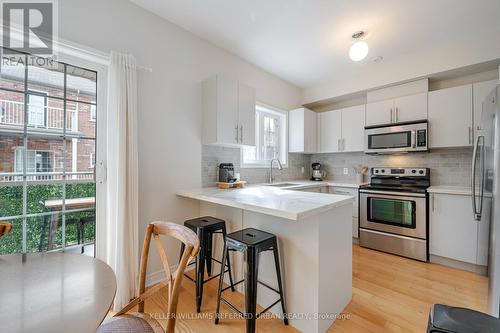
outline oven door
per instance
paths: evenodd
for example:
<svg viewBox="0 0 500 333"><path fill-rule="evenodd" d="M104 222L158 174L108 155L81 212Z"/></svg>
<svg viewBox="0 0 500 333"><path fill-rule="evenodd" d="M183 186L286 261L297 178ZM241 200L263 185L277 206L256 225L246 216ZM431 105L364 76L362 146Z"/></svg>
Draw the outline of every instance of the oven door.
<svg viewBox="0 0 500 333"><path fill-rule="evenodd" d="M383 191L370 191L360 190L360 228L380 231L424 239L426 239L427 231L427 199L425 194L391 192Z"/></svg>

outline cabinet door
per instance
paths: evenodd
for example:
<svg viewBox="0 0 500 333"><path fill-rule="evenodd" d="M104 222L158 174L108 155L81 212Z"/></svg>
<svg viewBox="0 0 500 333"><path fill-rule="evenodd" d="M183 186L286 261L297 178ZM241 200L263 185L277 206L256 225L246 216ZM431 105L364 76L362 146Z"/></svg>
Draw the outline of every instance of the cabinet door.
<svg viewBox="0 0 500 333"><path fill-rule="evenodd" d="M473 141L472 134L472 85L466 85L457 87L439 90L430 92L428 96L428 111L430 148L445 147L458 147L471 146Z"/></svg>
<svg viewBox="0 0 500 333"><path fill-rule="evenodd" d="M218 143L231 144L239 144L238 131L238 84L236 80L221 76L217 76L217 102L216 106L217 110L217 124L216 128L217 134L217 139Z"/></svg>
<svg viewBox="0 0 500 333"><path fill-rule="evenodd" d="M427 119L428 114L427 109L427 92L418 94L406 96L395 99L394 104L395 107L394 112L394 122L405 122L410 121L423 120Z"/></svg>
<svg viewBox="0 0 500 333"><path fill-rule="evenodd" d="M317 129L318 119L318 114L305 108L304 117L305 122L304 127L304 153L316 153L318 149Z"/></svg>
<svg viewBox="0 0 500 333"><path fill-rule="evenodd" d="M387 100L369 103L366 106L366 126L379 125L388 124L392 122L393 118L393 110L394 104L392 98L391 100Z"/></svg>
<svg viewBox="0 0 500 333"><path fill-rule="evenodd" d="M304 108L292 110L289 113L289 152L300 153L313 153L317 152L317 113Z"/></svg>
<svg viewBox="0 0 500 333"><path fill-rule="evenodd" d="M328 112L324 112L320 114L320 127L321 125L320 134L320 140L321 152L338 152L340 144L341 136L341 117L342 113L339 111L332 111Z"/></svg>
<svg viewBox="0 0 500 333"><path fill-rule="evenodd" d="M350 152L363 151L364 149L364 125L365 105L356 106L342 109L342 151Z"/></svg>
<svg viewBox="0 0 500 333"><path fill-rule="evenodd" d="M460 195L440 194L432 193L430 198L429 243L429 248L430 254L470 263L476 264L477 251L478 245L477 241L478 229L478 224L473 217L470 200L470 196Z"/></svg>
<svg viewBox="0 0 500 333"><path fill-rule="evenodd" d="M498 80L489 80L491 81L486 81L473 84L473 122L475 134L477 135L477 131L481 129L481 124L482 104L487 96L494 88L498 84Z"/></svg>
<svg viewBox="0 0 500 333"><path fill-rule="evenodd" d="M255 146L255 135L256 113L256 102L255 89L240 83L238 86L238 111L239 133L239 142L244 145L251 146Z"/></svg>

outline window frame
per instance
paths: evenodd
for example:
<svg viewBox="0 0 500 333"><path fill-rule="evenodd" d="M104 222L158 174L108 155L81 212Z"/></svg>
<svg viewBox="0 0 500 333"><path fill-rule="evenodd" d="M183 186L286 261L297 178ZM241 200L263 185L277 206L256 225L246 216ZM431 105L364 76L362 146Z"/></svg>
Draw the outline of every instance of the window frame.
<svg viewBox="0 0 500 333"><path fill-rule="evenodd" d="M90 104L89 117L90 117L89 121L94 122L96 122L97 118L97 106L98 105ZM93 117L93 113L92 111L93 107L95 111L95 115L96 117Z"/></svg>
<svg viewBox="0 0 500 333"><path fill-rule="evenodd" d="M255 136L256 150L260 144L263 135L260 131L261 125L257 118L258 113L271 115L279 117L279 150L279 160L284 168L288 168L288 112L284 110L263 103L257 102L255 109ZM245 161L244 156L244 151L246 147L240 147L240 160L241 168L269 168L270 160L263 160L259 159L254 162Z"/></svg>
<svg viewBox="0 0 500 333"><path fill-rule="evenodd" d="M22 173L22 170L21 172L17 171L18 169L18 158L17 154L23 154L22 158L23 158L27 157L29 152L34 152L35 156L35 160L34 163L35 167L35 171L26 171L27 174L48 173L56 172L55 171L55 152L51 150L28 149L25 155L24 152L24 147L20 146L14 148L14 173ZM52 163L51 171L37 171L36 168L36 154L38 153L48 153L51 159Z"/></svg>

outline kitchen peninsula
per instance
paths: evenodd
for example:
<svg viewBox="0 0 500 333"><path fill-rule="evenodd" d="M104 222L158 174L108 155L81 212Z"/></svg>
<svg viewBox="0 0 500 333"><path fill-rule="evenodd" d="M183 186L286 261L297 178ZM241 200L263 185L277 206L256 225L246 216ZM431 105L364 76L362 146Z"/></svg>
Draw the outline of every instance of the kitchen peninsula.
<svg viewBox="0 0 500 333"><path fill-rule="evenodd" d="M276 184L275 186L263 185L250 186L246 188L225 190L214 188L204 188L177 192L177 196L201 201L199 216L214 216L225 220L229 232L251 227L275 234L278 238L285 293L285 299L290 317L290 324L303 332L325 332L352 299L352 206L354 198L350 196L299 191L308 185ZM259 280L277 288L276 275L272 252L264 252L260 254ZM258 304L265 308L276 300L276 294L259 285L258 294ZM232 254L233 273L237 282L243 277L243 260L241 254ZM219 238L215 245L215 257L220 256L222 244ZM278 304L272 308L271 312L282 315ZM213 268L218 271L221 266Z"/></svg>

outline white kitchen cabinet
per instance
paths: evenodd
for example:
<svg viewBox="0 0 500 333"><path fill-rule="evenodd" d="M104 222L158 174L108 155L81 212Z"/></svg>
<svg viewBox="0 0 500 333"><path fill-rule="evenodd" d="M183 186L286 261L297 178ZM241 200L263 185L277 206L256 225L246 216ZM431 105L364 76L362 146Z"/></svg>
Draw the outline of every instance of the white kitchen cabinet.
<svg viewBox="0 0 500 333"><path fill-rule="evenodd" d="M342 126L342 113L337 111L330 111L326 112L320 113L320 151L325 153L340 152L342 134L341 130Z"/></svg>
<svg viewBox="0 0 500 333"><path fill-rule="evenodd" d="M392 99L390 100L385 100L369 103L366 104L366 116L365 120L366 126L382 125L391 123L393 120L393 111L394 103Z"/></svg>
<svg viewBox="0 0 500 333"><path fill-rule="evenodd" d="M393 99L384 100L375 102L368 103L366 106L366 126L383 125L387 124L423 120L427 119L428 108L427 97L427 92L404 96Z"/></svg>
<svg viewBox="0 0 500 333"><path fill-rule="evenodd" d="M335 194L353 196L355 199L353 203L352 210L352 225L353 237L358 239L359 235L358 230L359 219L358 212L359 208L358 197L358 189L356 188L340 187L335 186L330 188L328 193Z"/></svg>
<svg viewBox="0 0 500 333"><path fill-rule="evenodd" d="M317 128L318 120L318 114L306 108L301 108L289 111L289 152L294 153L314 153L318 151L318 132Z"/></svg>
<svg viewBox="0 0 500 333"><path fill-rule="evenodd" d="M471 146L473 141L472 112L472 84L433 91L428 93L428 114L429 126L430 148L451 147L460 147Z"/></svg>
<svg viewBox="0 0 500 333"><path fill-rule="evenodd" d="M219 75L215 75L202 82L202 107L203 111L202 118L202 140L204 144L214 144L235 146L238 145L255 145L255 89L240 83L236 79Z"/></svg>
<svg viewBox="0 0 500 333"><path fill-rule="evenodd" d="M364 150L364 132L365 110L365 105L361 105L341 109L341 120L342 148L341 146L343 152L355 152Z"/></svg>
<svg viewBox="0 0 500 333"><path fill-rule="evenodd" d="M405 96L394 99L394 122L406 122L420 120L424 120L428 118L428 99L427 93L423 93Z"/></svg>
<svg viewBox="0 0 500 333"><path fill-rule="evenodd" d="M477 136L477 131L480 130L482 109L482 104L487 96L494 88L498 84L498 80L489 80L491 81L486 81L473 84L473 121L475 136Z"/></svg>
<svg viewBox="0 0 500 333"><path fill-rule="evenodd" d="M238 117L240 136L240 144L248 146L255 146L255 140L256 112L255 113L256 105L256 96L255 89L246 85L239 83L238 86Z"/></svg>
<svg viewBox="0 0 500 333"><path fill-rule="evenodd" d="M320 152L355 152L364 150L364 121L365 105L356 106L320 113Z"/></svg>
<svg viewBox="0 0 500 333"><path fill-rule="evenodd" d="M489 221L491 198L485 198L483 213L483 220L479 222L475 221L472 212L471 203L471 199L469 195L465 195L430 193L430 200L429 227L429 250L430 254L477 265L487 266L489 233Z"/></svg>

